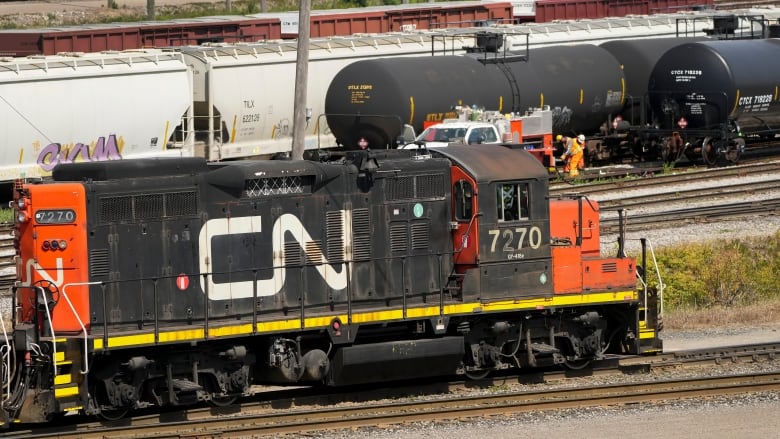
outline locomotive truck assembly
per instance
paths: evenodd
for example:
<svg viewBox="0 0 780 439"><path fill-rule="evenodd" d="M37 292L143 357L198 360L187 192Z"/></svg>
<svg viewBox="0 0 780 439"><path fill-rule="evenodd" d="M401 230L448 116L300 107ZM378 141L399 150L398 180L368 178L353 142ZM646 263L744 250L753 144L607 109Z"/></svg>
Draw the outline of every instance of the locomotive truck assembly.
<svg viewBox="0 0 780 439"><path fill-rule="evenodd" d="M427 150L350 151L321 156L318 161L256 160L211 163L199 158L163 158L59 164L51 180L19 181L15 188L15 244L18 278L14 288L13 327L3 329L0 398L3 424L44 422L67 411L115 419L135 409L199 403L229 404L253 386L295 384L339 385L454 374L478 378L497 370L552 365L577 366L610 353L641 354L661 351L660 296L641 279L645 271L619 249L614 257L601 255L598 203L576 196L549 198L547 169L530 153L496 145L460 146Z"/></svg>

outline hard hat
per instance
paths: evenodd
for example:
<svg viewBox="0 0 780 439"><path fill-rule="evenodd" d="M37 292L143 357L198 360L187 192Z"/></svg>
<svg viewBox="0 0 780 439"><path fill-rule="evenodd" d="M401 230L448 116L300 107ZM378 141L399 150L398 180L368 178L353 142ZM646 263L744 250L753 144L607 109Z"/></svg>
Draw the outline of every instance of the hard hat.
<svg viewBox="0 0 780 439"><path fill-rule="evenodd" d="M577 138L579 142L584 142L585 140L585 136L583 134L579 134Z"/></svg>
<svg viewBox="0 0 780 439"><path fill-rule="evenodd" d="M556 141L561 141L563 137L561 134L558 134L556 137Z"/></svg>

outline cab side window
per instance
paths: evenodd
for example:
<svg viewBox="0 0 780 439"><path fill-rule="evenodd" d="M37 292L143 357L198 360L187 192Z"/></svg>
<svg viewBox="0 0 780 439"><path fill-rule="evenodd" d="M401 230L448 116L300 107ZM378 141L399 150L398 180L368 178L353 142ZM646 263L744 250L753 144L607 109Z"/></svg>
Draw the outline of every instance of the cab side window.
<svg viewBox="0 0 780 439"><path fill-rule="evenodd" d="M454 191L455 201L455 218L459 221L470 221L473 215L473 189L471 184L467 181L463 180L459 180L455 185Z"/></svg>
<svg viewBox="0 0 780 439"><path fill-rule="evenodd" d="M497 185L497 217L499 221L513 221L529 219L529 187L528 183L501 183Z"/></svg>

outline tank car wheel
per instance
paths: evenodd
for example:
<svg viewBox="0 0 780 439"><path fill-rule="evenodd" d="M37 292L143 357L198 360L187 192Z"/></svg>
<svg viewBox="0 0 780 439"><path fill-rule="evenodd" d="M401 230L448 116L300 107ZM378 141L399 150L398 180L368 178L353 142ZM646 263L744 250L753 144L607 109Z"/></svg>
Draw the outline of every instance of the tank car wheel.
<svg viewBox="0 0 780 439"><path fill-rule="evenodd" d="M741 158L742 154L745 149L745 140L742 138L736 138L733 140L733 144L726 154L726 158L729 162L733 164L737 164Z"/></svg>
<svg viewBox="0 0 780 439"><path fill-rule="evenodd" d="M706 165L713 166L717 164L719 156L719 142L717 139L710 137L706 137L702 143L702 156L703 160Z"/></svg>
<svg viewBox="0 0 780 439"><path fill-rule="evenodd" d="M661 157L664 163L669 164L675 163L677 161L684 155L686 148L684 140L676 131L672 136L663 138L661 142Z"/></svg>

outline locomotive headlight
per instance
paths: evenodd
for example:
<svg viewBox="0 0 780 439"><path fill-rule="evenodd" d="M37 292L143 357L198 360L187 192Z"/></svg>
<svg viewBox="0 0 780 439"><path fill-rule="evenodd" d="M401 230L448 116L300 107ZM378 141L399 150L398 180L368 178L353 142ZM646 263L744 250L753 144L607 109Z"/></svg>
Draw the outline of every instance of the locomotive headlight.
<svg viewBox="0 0 780 439"><path fill-rule="evenodd" d="M53 240L52 242L51 240L51 247L54 251L55 250L59 248L59 242L57 240Z"/></svg>
<svg viewBox="0 0 780 439"><path fill-rule="evenodd" d="M17 202L17 206L20 210L24 209L26 205L25 200L24 198L18 198L16 202Z"/></svg>
<svg viewBox="0 0 780 439"><path fill-rule="evenodd" d="M27 221L28 218L26 213L24 212L18 212L17 216L17 220L19 223L23 223Z"/></svg>
<svg viewBox="0 0 780 439"><path fill-rule="evenodd" d="M67 248L67 242L64 240L60 240L59 243L59 248L63 250Z"/></svg>

